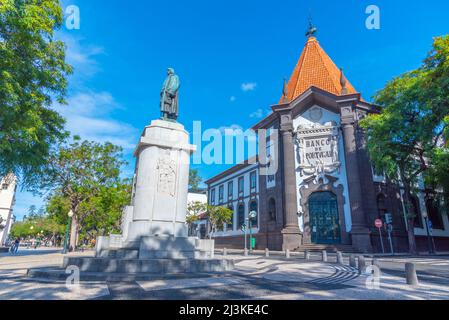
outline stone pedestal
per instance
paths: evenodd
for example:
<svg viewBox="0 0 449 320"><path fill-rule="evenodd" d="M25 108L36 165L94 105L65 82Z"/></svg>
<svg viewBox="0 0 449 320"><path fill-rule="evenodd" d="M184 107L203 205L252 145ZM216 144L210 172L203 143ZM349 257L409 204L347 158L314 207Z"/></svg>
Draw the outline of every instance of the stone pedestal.
<svg viewBox="0 0 449 320"><path fill-rule="evenodd" d="M122 234L97 238L96 258L74 258L66 259L65 265L78 265L83 272L118 273L128 273L138 276L142 273L150 273L221 272L233 269L233 260L214 259L214 240L202 240L192 237L188 237L186 221L190 154L196 150L195 146L189 144L189 135L181 124L160 120L154 120L144 131L134 154L137 159L132 204L124 209L122 220Z"/></svg>
<svg viewBox="0 0 449 320"><path fill-rule="evenodd" d="M187 200L190 154L196 150L195 146L189 144L189 136L181 124L159 120L155 120L144 131L135 152L135 157L137 158L136 169L135 194L133 200L133 216L132 221L129 225L126 239L124 239L126 246L136 247L142 237L165 235L167 236L186 237L188 232L185 220L187 208Z"/></svg>

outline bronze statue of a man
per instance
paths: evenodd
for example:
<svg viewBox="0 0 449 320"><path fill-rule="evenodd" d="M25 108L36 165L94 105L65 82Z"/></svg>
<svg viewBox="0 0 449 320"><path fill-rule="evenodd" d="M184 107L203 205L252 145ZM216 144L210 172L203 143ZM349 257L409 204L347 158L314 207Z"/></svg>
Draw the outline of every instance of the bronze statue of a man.
<svg viewBox="0 0 449 320"><path fill-rule="evenodd" d="M178 102L178 93L180 85L180 81L178 76L177 76L172 68L169 68L167 72L167 77L164 82L163 87L161 91L161 105L160 107L162 115L162 120L167 120L176 121L178 117L179 113Z"/></svg>

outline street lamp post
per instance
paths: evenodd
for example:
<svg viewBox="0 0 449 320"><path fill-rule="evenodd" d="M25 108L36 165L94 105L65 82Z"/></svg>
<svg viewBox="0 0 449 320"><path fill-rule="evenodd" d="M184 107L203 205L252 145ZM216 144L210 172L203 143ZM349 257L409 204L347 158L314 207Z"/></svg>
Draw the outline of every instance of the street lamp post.
<svg viewBox="0 0 449 320"><path fill-rule="evenodd" d="M61 253L66 254L67 254L68 250L68 245L69 247L68 241L71 225L71 221L74 214L72 210L70 210L68 214L69 220L67 224L64 240L63 252Z"/></svg>
<svg viewBox="0 0 449 320"><path fill-rule="evenodd" d="M428 243L428 248L429 254L432 254L433 252L432 244L431 242L429 226L429 220L426 212L425 211L422 215L425 221L426 232Z"/></svg>
<svg viewBox="0 0 449 320"><path fill-rule="evenodd" d="M252 220L257 217L257 212L253 211L252 210L249 214L248 218L248 222L250 234L250 251L252 254L253 250L252 231Z"/></svg>
<svg viewBox="0 0 449 320"><path fill-rule="evenodd" d="M244 253L246 256L247 252L247 229L246 224L243 224L241 228L244 233Z"/></svg>

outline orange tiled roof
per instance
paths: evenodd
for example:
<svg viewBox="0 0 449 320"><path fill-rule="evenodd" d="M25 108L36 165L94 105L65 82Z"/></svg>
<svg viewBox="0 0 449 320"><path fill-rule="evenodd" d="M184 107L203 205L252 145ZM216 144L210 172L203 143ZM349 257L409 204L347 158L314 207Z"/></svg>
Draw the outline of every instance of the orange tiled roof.
<svg viewBox="0 0 449 320"><path fill-rule="evenodd" d="M341 72L331 59L320 46L316 38L312 36L307 41L300 58L287 85L287 93L288 101L292 101L303 93L312 86L314 86L334 94L337 95L341 95L342 91L341 78ZM347 94L357 93L353 86L347 80L346 84ZM284 102L284 96L282 96L280 103Z"/></svg>

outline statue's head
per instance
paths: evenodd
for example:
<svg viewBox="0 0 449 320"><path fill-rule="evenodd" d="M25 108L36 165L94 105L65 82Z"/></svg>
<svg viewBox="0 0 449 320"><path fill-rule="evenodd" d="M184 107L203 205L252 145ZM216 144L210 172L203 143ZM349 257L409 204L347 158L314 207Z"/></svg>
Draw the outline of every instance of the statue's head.
<svg viewBox="0 0 449 320"><path fill-rule="evenodd" d="M175 72L173 68L168 68L167 71L168 76L169 75L173 75Z"/></svg>

